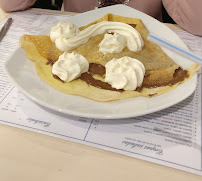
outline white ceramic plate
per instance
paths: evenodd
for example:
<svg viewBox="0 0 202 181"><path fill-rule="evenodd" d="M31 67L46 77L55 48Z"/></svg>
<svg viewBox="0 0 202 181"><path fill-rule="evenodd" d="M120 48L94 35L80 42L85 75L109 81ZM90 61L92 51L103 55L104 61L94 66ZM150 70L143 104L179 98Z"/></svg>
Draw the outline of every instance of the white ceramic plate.
<svg viewBox="0 0 202 181"><path fill-rule="evenodd" d="M68 95L56 90L42 81L38 76L36 72L34 63L27 59L24 54L24 50L22 48L18 48L10 58L5 62L5 69L10 79L17 87L20 91L37 103L50 109L71 115L92 118L111 119L115 119L133 117L143 115L164 109L173 105L183 100L192 94L196 87L197 79L196 75L187 82L180 85L175 89L163 95L151 98L139 97L110 102L98 102L78 96ZM140 18L151 33L157 34L161 37L167 39L183 48L187 49L186 45L182 41L176 34L164 25L155 19L141 12L123 5L118 5L95 10L80 14L76 16L67 19L78 26L82 26L102 17L103 16L108 13L130 17ZM188 67L192 62L180 56L173 53L168 50L164 49L165 52L178 64L184 68ZM42 32L49 35L50 27Z"/></svg>

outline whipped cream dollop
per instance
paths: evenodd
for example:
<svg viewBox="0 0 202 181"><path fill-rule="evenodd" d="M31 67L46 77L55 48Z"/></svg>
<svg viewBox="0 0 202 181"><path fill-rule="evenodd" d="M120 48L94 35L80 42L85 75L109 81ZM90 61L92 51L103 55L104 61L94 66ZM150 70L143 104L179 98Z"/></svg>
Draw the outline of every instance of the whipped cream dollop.
<svg viewBox="0 0 202 181"><path fill-rule="evenodd" d="M99 51L103 53L103 54L110 53L119 53L125 48L126 44L126 38L124 36L117 33L109 34L108 33L104 35L104 39L100 42L99 47Z"/></svg>
<svg viewBox="0 0 202 181"><path fill-rule="evenodd" d="M76 53L78 52L67 53L69 52L64 52L61 56L60 54L58 61L57 61L53 64L52 71L53 74L58 76L59 78L65 82L69 82L77 78L83 73L88 71L89 67L89 63L85 57L80 54Z"/></svg>
<svg viewBox="0 0 202 181"><path fill-rule="evenodd" d="M105 65L106 71L105 82L109 83L113 88L119 89L130 90L134 90L142 84L144 78L145 72L145 68L144 66L139 60L125 56L119 59L115 59L115 58L110 61Z"/></svg>
<svg viewBox="0 0 202 181"><path fill-rule="evenodd" d="M125 23L119 22L104 21L94 24L83 30L74 36L68 39L61 36L55 40L55 44L57 48L61 51L68 51L73 49L87 42L92 36L97 36L95 35L101 34L107 31L107 32L112 33L117 33L125 37L126 39L126 45L130 51L135 52L140 51L144 45L144 42L141 36L137 30L131 26Z"/></svg>
<svg viewBox="0 0 202 181"><path fill-rule="evenodd" d="M67 39L72 37L76 35L77 33L78 35L79 30L77 26L70 22L59 22L57 25L51 28L50 37L53 43L54 42L55 42L56 39L61 38L67 38Z"/></svg>

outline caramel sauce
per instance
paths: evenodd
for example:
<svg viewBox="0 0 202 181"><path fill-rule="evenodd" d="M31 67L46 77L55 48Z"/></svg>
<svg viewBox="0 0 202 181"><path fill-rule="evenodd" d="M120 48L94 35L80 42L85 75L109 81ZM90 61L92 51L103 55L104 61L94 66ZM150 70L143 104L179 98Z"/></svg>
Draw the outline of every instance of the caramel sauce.
<svg viewBox="0 0 202 181"><path fill-rule="evenodd" d="M58 80L60 80L62 83L66 83L58 77L58 76L53 74L53 77Z"/></svg>
<svg viewBox="0 0 202 181"><path fill-rule="evenodd" d="M125 91L123 90L119 90L114 88L109 84L100 80L93 78L93 75L98 74L96 75L104 76L105 74L105 67L99 64L94 63L90 63L88 72L82 74L78 79L79 79L85 82L89 85L102 89L121 92ZM152 88L156 87L167 86L167 85L171 86L175 84L184 80L184 79L189 77L188 72L180 67L177 70L176 68L174 75L173 73L173 78L171 81L164 83L156 83L155 85L151 83L143 83L141 87L137 87L135 91L141 92L142 88ZM50 59L49 59L46 65L53 65L55 61ZM65 83L65 82L61 80L58 76L54 75L53 76L53 77ZM148 76L150 75L146 75L144 76ZM152 94L151 96L153 96Z"/></svg>
<svg viewBox="0 0 202 181"><path fill-rule="evenodd" d="M135 24L128 24L134 28L136 28L137 25Z"/></svg>
<svg viewBox="0 0 202 181"><path fill-rule="evenodd" d="M85 73L83 74L78 78L84 81L88 84L94 86L98 88L110 90L117 91L125 91L123 90L118 90L114 88L113 88L107 83L103 82L99 80L94 79L93 76L95 74L97 74L101 76L104 76L105 72L105 67L99 64L91 63L90 64L88 73ZM182 81L189 76L187 71L182 69L183 68L180 68L176 69L172 80L166 83L159 83L155 85L147 83L145 84L143 83L141 87L137 87L135 91L141 92L142 88L151 88L164 86L169 85L171 86L177 83ZM150 75L146 75L144 76L148 76Z"/></svg>
<svg viewBox="0 0 202 181"><path fill-rule="evenodd" d="M153 94L149 94L150 97L157 95L157 93Z"/></svg>
<svg viewBox="0 0 202 181"><path fill-rule="evenodd" d="M53 65L56 61L57 60L48 59L48 62L46 62L46 65L50 65L53 66Z"/></svg>
<svg viewBox="0 0 202 181"><path fill-rule="evenodd" d="M178 83L176 82L180 82L184 80L184 79L189 77L188 72L187 70L183 70L180 66L179 68L175 70L175 72L173 76L173 80L169 83L171 83L171 85Z"/></svg>
<svg viewBox="0 0 202 181"><path fill-rule="evenodd" d="M160 87L169 85L170 86L174 85L175 84L184 80L184 79L189 77L188 71L187 70L183 70L180 66L178 69L176 69L173 75L173 79L167 82L161 83L163 82L156 82L155 84L153 83L149 83L145 81L143 81L142 86L142 87L149 88Z"/></svg>
<svg viewBox="0 0 202 181"><path fill-rule="evenodd" d="M96 74L102 76L106 75L105 74L105 70L106 71L104 66L103 66L99 64L94 63L90 63L88 72L90 72L90 74L95 75Z"/></svg>
<svg viewBox="0 0 202 181"><path fill-rule="evenodd" d="M85 72L87 73L84 73L78 78L84 81L89 85L91 85L98 88L107 90L116 91L123 92L123 90L119 90L112 87L111 86L111 85L105 82L103 82L100 80L94 79L92 74L89 72Z"/></svg>

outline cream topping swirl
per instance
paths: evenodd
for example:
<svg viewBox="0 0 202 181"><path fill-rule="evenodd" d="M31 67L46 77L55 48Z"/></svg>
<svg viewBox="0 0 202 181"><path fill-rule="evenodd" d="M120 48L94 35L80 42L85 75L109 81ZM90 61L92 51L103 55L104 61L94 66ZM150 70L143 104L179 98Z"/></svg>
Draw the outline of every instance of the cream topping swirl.
<svg viewBox="0 0 202 181"><path fill-rule="evenodd" d="M139 60L125 56L119 59L115 59L115 58L110 61L105 65L106 71L105 82L109 83L113 88L119 89L130 90L134 90L142 84L144 77L145 73L145 69L144 66Z"/></svg>
<svg viewBox="0 0 202 181"><path fill-rule="evenodd" d="M89 63L85 57L80 54L76 53L78 52L67 53L69 52L64 52L61 56L60 54L58 61L57 61L53 64L52 71L53 74L58 76L59 78L65 82L69 82L77 78L83 73L88 71L89 67Z"/></svg>
<svg viewBox="0 0 202 181"><path fill-rule="evenodd" d="M92 36L97 36L95 35L101 34L107 31L108 32L118 33L126 38L126 45L130 51L135 52L140 51L144 45L144 42L141 36L137 30L131 26L125 23L119 22L103 21L92 25L76 34L76 35L68 39L61 36L55 40L56 47L61 51L68 51L73 49L87 42Z"/></svg>
<svg viewBox="0 0 202 181"><path fill-rule="evenodd" d="M126 44L126 38L124 36L117 33L111 34L106 33L104 36L104 39L100 42L99 47L99 51L103 53L103 54L110 53L119 53L125 48Z"/></svg>
<svg viewBox="0 0 202 181"><path fill-rule="evenodd" d="M70 22L59 22L57 25L51 28L50 37L53 43L54 41L55 43L55 40L61 37L64 38L70 38L76 35L77 33L78 35L79 30L77 26Z"/></svg>

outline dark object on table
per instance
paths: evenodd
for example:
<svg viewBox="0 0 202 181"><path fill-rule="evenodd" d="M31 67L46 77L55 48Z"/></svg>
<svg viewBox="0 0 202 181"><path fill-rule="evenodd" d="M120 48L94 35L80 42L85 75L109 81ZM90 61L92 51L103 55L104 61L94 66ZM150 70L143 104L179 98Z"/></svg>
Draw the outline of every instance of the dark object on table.
<svg viewBox="0 0 202 181"><path fill-rule="evenodd" d="M126 4L131 0L98 0L97 7L98 8L106 7L109 6L119 4Z"/></svg>
<svg viewBox="0 0 202 181"><path fill-rule="evenodd" d="M56 1L48 0L37 0L33 6L31 7L34 8L39 8L46 9L57 10L61 10L62 5L63 1L64 0L54 0Z"/></svg>
<svg viewBox="0 0 202 181"><path fill-rule="evenodd" d="M0 34L0 41L1 41L3 37L4 37L12 22L12 18L8 18L8 19L2 28L1 27Z"/></svg>
<svg viewBox="0 0 202 181"><path fill-rule="evenodd" d="M163 5L162 6L162 15L163 23L169 23L176 24L174 20L170 17Z"/></svg>

